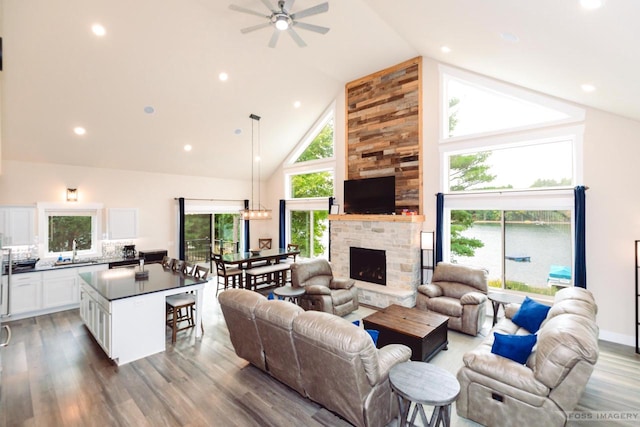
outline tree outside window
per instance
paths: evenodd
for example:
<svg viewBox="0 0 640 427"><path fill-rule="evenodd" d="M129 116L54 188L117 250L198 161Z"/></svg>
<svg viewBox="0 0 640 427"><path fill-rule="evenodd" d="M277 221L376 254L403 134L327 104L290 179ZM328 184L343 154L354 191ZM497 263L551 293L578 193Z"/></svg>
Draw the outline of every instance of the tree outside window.
<svg viewBox="0 0 640 427"><path fill-rule="evenodd" d="M72 251L73 245L74 238L77 244L76 250L90 250L92 247L92 216L48 216L48 246L49 252L68 252Z"/></svg>

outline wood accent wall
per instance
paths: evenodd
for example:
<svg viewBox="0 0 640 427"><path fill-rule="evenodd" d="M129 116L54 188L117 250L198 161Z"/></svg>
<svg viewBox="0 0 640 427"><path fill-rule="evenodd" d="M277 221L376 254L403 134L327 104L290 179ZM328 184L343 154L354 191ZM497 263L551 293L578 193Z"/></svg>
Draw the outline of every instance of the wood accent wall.
<svg viewBox="0 0 640 427"><path fill-rule="evenodd" d="M404 208L422 214L422 172L421 168L422 140L422 110L421 106L422 86L422 58L418 57L346 84L346 179L359 179L395 175L396 179L396 213L401 213Z"/></svg>

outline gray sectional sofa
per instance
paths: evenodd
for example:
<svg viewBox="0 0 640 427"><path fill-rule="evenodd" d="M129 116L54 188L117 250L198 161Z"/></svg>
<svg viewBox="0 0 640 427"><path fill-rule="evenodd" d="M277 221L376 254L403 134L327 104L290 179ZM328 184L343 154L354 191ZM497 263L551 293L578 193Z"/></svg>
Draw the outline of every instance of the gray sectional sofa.
<svg viewBox="0 0 640 427"><path fill-rule="evenodd" d="M325 312L307 311L289 302L270 300L255 292L239 289L230 289L221 293L218 298L236 354L298 392L338 414L356 426L385 426L398 414L397 402L392 393L388 378L389 370L396 364L409 360L412 351L404 345L392 344L377 350L368 333L342 318Z"/></svg>

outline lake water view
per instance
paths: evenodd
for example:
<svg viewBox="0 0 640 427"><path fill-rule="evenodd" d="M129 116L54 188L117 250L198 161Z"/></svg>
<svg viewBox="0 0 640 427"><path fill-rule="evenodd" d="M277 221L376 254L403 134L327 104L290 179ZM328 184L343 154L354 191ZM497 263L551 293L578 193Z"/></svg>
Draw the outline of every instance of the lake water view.
<svg viewBox="0 0 640 427"><path fill-rule="evenodd" d="M572 268L572 244L571 225L567 223L562 224L508 223L506 227L505 248L505 257L529 257L530 262L521 262L505 259L505 280L521 282L534 287L547 287L547 279L551 265L567 266ZM466 237L472 237L480 240L484 243L484 247L476 249L474 257L465 257L455 256L454 260L459 264L475 265L489 270L489 280L500 280L502 271L501 248L501 227L499 223L475 223L472 227L462 234Z"/></svg>

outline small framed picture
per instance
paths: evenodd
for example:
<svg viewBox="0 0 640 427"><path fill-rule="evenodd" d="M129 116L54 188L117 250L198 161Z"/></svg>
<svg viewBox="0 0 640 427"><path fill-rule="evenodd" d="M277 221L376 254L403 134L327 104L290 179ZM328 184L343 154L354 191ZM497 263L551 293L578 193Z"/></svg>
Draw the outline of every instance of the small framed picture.
<svg viewBox="0 0 640 427"><path fill-rule="evenodd" d="M332 204L330 210L330 214L335 215L339 214L339 210L340 206L339 204Z"/></svg>

